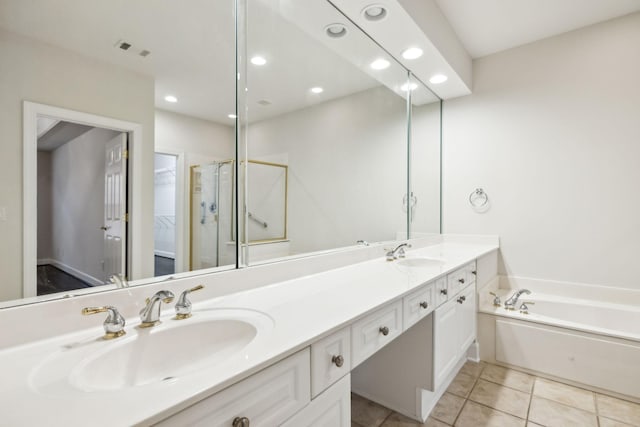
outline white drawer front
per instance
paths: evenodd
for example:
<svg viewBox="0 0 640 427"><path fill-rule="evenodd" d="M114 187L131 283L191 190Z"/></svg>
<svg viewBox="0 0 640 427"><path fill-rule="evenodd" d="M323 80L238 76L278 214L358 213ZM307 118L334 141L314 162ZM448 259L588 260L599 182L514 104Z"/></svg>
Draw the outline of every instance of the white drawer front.
<svg viewBox="0 0 640 427"><path fill-rule="evenodd" d="M347 327L311 345L311 375L312 397L316 396L351 370L351 355L350 328Z"/></svg>
<svg viewBox="0 0 640 427"><path fill-rule="evenodd" d="M351 427L351 414L350 375L347 375L311 401L306 407L295 415L282 425L282 427Z"/></svg>
<svg viewBox="0 0 640 427"><path fill-rule="evenodd" d="M448 298L450 299L460 292L460 290L466 286L467 282L467 271L465 267L463 267L449 274L447 278Z"/></svg>
<svg viewBox="0 0 640 427"><path fill-rule="evenodd" d="M435 302L436 306L440 306L448 300L447 278L443 277L435 281L434 290L434 294Z"/></svg>
<svg viewBox="0 0 640 427"><path fill-rule="evenodd" d="M392 303L377 311L354 323L351 330L352 340L352 368L354 368L360 363L384 346L402 332L402 301Z"/></svg>
<svg viewBox="0 0 640 427"><path fill-rule="evenodd" d="M242 381L237 383L159 423L160 426L185 426L230 427L236 417L247 417L252 427L279 425L310 402L310 350L307 348L277 363Z"/></svg>
<svg viewBox="0 0 640 427"><path fill-rule="evenodd" d="M466 275L467 281L469 284L477 282L476 281L477 272L476 261L473 261L473 262L469 264L465 267L466 269Z"/></svg>
<svg viewBox="0 0 640 427"><path fill-rule="evenodd" d="M430 283L421 287L421 288L409 295L403 298L404 331L434 310L434 283Z"/></svg>

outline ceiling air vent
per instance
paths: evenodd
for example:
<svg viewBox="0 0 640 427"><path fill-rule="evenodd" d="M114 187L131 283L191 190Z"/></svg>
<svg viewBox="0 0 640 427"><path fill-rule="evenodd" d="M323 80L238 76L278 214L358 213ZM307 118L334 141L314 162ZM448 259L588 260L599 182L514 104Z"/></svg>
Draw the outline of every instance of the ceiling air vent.
<svg viewBox="0 0 640 427"><path fill-rule="evenodd" d="M144 58L148 57L152 52L146 49L141 49L135 46L131 43L124 40L118 40L114 45L114 47L131 54Z"/></svg>

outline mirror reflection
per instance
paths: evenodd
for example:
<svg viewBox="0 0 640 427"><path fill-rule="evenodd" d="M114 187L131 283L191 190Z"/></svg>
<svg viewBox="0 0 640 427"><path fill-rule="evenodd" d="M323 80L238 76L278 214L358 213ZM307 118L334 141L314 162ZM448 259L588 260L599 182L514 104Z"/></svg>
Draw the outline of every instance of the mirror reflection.
<svg viewBox="0 0 640 427"><path fill-rule="evenodd" d="M239 243L242 266L353 245L359 240L373 242L407 237L408 232L439 232L439 99L326 0L296 1L254 0L189 1L183 4L165 0L113 1L81 0L0 0L0 91L0 131L4 142L0 147L4 164L0 172L0 206L6 213L6 221L0 221L4 242L0 245L1 299L3 306L151 282L177 276L236 267ZM423 117L409 128L408 112ZM236 58L236 17L238 25Z"/></svg>

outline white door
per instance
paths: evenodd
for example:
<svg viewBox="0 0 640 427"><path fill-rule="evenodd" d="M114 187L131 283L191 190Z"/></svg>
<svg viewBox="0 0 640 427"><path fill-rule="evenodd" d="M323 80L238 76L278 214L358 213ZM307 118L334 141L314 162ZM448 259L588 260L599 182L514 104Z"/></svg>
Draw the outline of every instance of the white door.
<svg viewBox="0 0 640 427"><path fill-rule="evenodd" d="M434 323L434 386L436 390L439 387L455 365L458 360L460 326L458 312L458 304L455 298L449 301L435 310Z"/></svg>
<svg viewBox="0 0 640 427"><path fill-rule="evenodd" d="M105 173L105 182L104 225L100 228L104 229L104 268L106 282L114 275L121 275L125 278L126 240L126 219L127 151L127 133L121 133L106 144Z"/></svg>

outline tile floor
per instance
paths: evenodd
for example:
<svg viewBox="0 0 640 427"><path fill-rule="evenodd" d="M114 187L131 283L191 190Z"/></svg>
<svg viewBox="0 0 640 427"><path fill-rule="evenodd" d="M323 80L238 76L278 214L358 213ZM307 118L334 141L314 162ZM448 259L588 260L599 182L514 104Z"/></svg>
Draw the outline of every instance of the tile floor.
<svg viewBox="0 0 640 427"><path fill-rule="evenodd" d="M521 372L491 364L467 362L463 367L435 407L426 423L421 424L352 393L352 427L444 427L448 426L467 427L573 427L640 427L640 405L612 397L537 377Z"/></svg>

